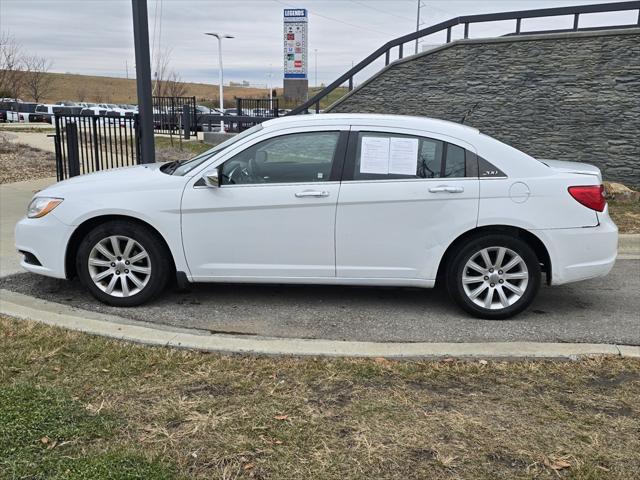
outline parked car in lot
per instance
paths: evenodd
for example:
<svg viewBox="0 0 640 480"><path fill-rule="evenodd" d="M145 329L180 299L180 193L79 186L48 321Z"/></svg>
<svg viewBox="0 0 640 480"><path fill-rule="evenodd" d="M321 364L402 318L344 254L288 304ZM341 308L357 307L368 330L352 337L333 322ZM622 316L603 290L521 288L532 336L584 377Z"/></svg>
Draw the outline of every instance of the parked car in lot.
<svg viewBox="0 0 640 480"><path fill-rule="evenodd" d="M62 114L70 115L79 114L84 108L77 106L64 106L56 104L40 104L36 107L36 111L43 116L45 122L53 124L55 123L55 113Z"/></svg>
<svg viewBox="0 0 640 480"><path fill-rule="evenodd" d="M587 164L536 159L467 126L429 118L359 114L325 114L278 118L256 126L190 160L140 166L85 175L61 182L37 193L16 228L16 247L23 255L22 266L29 271L59 278L77 277L98 300L117 306L139 305L159 295L174 275L181 282L260 282L431 287L440 281L460 307L478 317L498 319L511 317L526 308L536 296L543 276L549 284L558 285L606 275L615 263L618 232L608 213L599 169Z"/></svg>
<svg viewBox="0 0 640 480"><path fill-rule="evenodd" d="M209 107L202 105L196 105L196 127L197 131L220 131L220 121L217 117L225 114L218 109Z"/></svg>
<svg viewBox="0 0 640 480"><path fill-rule="evenodd" d="M7 106L3 107L3 111L5 111L8 122L15 123L41 123L46 121L45 115L37 111L38 104L31 102L25 102L15 101L17 102L12 102Z"/></svg>

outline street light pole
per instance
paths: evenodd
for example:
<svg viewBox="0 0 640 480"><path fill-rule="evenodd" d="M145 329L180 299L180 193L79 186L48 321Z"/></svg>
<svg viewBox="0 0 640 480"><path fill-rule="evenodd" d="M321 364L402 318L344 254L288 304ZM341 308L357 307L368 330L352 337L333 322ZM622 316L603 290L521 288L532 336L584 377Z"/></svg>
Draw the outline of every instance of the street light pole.
<svg viewBox="0 0 640 480"><path fill-rule="evenodd" d="M223 72L222 49L222 38L234 38L233 36L225 34L210 32L212 33L205 33L205 35L213 36L217 38L218 42L219 64L219 96L220 98L219 103L221 114L224 114L224 108L223 85ZM224 122L222 119L220 122L220 132L223 133L224 131ZM237 112L239 116L242 113Z"/></svg>

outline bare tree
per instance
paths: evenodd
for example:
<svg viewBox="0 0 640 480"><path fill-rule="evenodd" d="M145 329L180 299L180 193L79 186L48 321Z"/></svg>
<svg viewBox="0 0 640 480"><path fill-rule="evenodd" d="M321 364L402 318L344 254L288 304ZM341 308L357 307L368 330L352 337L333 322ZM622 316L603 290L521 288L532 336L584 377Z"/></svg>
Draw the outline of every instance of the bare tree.
<svg viewBox="0 0 640 480"><path fill-rule="evenodd" d="M35 102L39 102L53 91L53 81L54 77L48 73L51 67L51 61L37 55L33 55L25 58L24 86L27 93Z"/></svg>
<svg viewBox="0 0 640 480"><path fill-rule="evenodd" d="M24 56L21 46L12 35L0 31L0 96L6 96L18 99L22 91L23 83Z"/></svg>
<svg viewBox="0 0 640 480"><path fill-rule="evenodd" d="M187 92L187 87L180 75L176 70L170 68L171 53L171 49L165 49L156 56L154 63L154 81L153 96L168 96L175 97L184 96Z"/></svg>
<svg viewBox="0 0 640 480"><path fill-rule="evenodd" d="M171 50L165 49L157 54L154 63L154 70L153 74L154 78L153 95L156 96L168 96L166 91L167 89L167 79L169 72L169 67Z"/></svg>
<svg viewBox="0 0 640 480"><path fill-rule="evenodd" d="M186 84L182 80L180 75L174 70L169 73L169 74L165 83L165 88L166 96L177 97L181 97L186 95L187 89Z"/></svg>
<svg viewBox="0 0 640 480"><path fill-rule="evenodd" d="M87 97L88 94L87 89L84 83L80 83L77 88L76 93L76 97L78 101L82 102L86 101Z"/></svg>

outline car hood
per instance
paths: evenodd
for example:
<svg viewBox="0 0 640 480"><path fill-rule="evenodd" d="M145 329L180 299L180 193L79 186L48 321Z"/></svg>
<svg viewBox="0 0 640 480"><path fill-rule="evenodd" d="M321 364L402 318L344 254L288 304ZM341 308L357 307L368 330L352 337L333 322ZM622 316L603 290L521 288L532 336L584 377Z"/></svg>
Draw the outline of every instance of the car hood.
<svg viewBox="0 0 640 480"><path fill-rule="evenodd" d="M96 189L101 189L102 187L115 186L121 184L143 183L159 172L161 163L154 163L128 167L115 168L73 177L55 184L42 191L48 193L81 189L85 187Z"/></svg>
<svg viewBox="0 0 640 480"><path fill-rule="evenodd" d="M573 173L597 176L601 183L602 178L600 169L596 166L584 163L569 161L564 161L544 159L538 160L551 168L557 171L565 173Z"/></svg>

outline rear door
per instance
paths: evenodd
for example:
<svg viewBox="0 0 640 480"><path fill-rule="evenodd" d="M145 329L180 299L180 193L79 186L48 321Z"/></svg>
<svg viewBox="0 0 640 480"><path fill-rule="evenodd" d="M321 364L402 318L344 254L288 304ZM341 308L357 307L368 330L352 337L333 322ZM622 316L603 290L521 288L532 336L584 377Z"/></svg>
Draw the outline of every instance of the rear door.
<svg viewBox="0 0 640 480"><path fill-rule="evenodd" d="M476 226L479 203L479 185L476 156L472 146L462 141L444 136L397 129L353 126L351 132L336 216L336 269L338 277L368 279L403 279L434 280L441 256L448 245L460 234Z"/></svg>

